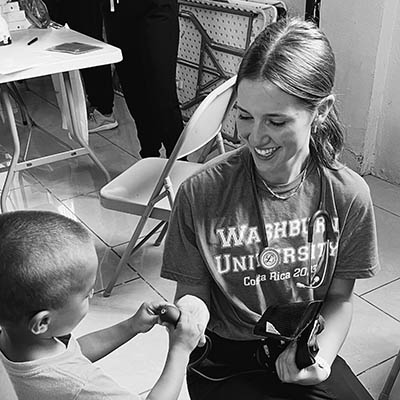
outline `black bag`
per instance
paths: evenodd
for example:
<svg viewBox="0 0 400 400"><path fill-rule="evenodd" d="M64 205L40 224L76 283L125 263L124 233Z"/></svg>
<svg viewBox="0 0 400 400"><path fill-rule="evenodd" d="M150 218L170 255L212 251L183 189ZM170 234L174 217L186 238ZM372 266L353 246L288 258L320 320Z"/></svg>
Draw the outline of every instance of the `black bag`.
<svg viewBox="0 0 400 400"><path fill-rule="evenodd" d="M299 369L305 368L315 363L315 357L319 350L317 339L317 334L323 330L324 324L323 317L319 314L323 303L322 299L313 301L301 302L281 305L269 306L265 312L257 323L254 329L254 334L272 339L280 343L282 352L292 341L297 341L296 364ZM270 360L265 359L265 363L272 364L276 361L270 355ZM266 354L267 359L269 354Z"/></svg>

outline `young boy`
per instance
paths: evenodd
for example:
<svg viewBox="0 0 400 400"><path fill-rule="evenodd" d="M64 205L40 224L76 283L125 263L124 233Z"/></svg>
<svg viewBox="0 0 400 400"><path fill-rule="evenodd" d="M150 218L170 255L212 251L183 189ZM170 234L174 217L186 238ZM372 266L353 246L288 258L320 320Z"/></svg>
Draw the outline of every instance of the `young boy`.
<svg viewBox="0 0 400 400"><path fill-rule="evenodd" d="M84 336L76 340L71 332L86 315L96 278L98 262L93 239L86 229L77 222L58 214L41 211L20 211L0 214L0 356L13 384L19 400L54 399L94 400L135 399L140 398L121 387L93 363L111 352L138 334L149 331L159 320L157 309L166 303L144 303L132 317L116 325ZM202 331L190 313L183 310L176 328L169 327L169 349L164 371L146 399L161 400L178 399L190 353L198 344Z"/></svg>

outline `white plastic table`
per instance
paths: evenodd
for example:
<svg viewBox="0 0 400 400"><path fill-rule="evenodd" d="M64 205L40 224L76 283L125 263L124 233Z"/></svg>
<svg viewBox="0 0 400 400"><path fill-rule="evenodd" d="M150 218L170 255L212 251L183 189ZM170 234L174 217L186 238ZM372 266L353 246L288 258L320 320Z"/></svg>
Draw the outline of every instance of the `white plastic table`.
<svg viewBox="0 0 400 400"><path fill-rule="evenodd" d="M12 32L12 44L0 47L0 97L5 115L8 120L13 142L13 149L11 162L7 170L7 175L1 193L0 205L2 212L6 211L6 200L16 172L42 165L83 155L88 155L103 172L107 180L111 180L109 174L90 148L86 139L88 132L82 132L82 125L78 122L78 111L75 106L76 100L71 79L71 71L119 62L123 59L120 49L66 28L56 29L50 28L48 29L30 29ZM54 74L60 74L61 83L65 85L66 99L65 110L68 129L73 139L78 143L80 147L30 160L20 159L20 141L10 99L9 86L12 82ZM78 42L101 46L101 49L79 55L47 51L48 48L66 42ZM26 45L30 40L35 37L39 38L34 44Z"/></svg>

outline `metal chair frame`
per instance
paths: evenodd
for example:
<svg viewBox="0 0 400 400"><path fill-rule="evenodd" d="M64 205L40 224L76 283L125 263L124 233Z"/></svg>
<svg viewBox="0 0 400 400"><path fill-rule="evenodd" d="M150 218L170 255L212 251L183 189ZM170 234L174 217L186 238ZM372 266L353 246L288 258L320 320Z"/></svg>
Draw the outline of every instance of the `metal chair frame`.
<svg viewBox="0 0 400 400"><path fill-rule="evenodd" d="M140 160L103 187L100 191L100 201L103 207L135 215L140 215L140 219L124 252L103 294L105 298L109 296L122 269L129 261L132 255L152 236L162 227L162 230L154 245L160 244L166 232L169 218L174 200L175 193L181 182L201 168L201 163L179 160L205 146L204 145L215 139L220 153L224 153L224 146L221 134L222 123L233 101L234 85L236 81L236 76L231 78L212 91L203 101L195 111L182 132L169 159L153 158L145 158ZM161 221L142 238L140 236L149 218Z"/></svg>

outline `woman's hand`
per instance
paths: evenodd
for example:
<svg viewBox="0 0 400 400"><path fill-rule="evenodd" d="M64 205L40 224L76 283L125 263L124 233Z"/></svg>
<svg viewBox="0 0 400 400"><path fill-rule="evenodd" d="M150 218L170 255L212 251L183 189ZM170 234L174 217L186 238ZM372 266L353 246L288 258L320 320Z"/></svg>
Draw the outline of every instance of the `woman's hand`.
<svg viewBox="0 0 400 400"><path fill-rule="evenodd" d="M176 306L181 310L189 313L194 320L197 321L199 327L201 331L201 337L199 342L199 346L202 347L206 342L205 336L205 332L210 316L208 308L204 301L199 298L195 296L189 295L185 295L176 302Z"/></svg>
<svg viewBox="0 0 400 400"><path fill-rule="evenodd" d="M297 342L292 342L278 357L275 364L278 376L283 383L293 383L303 385L314 385L322 382L328 378L330 374L330 366L324 360L316 358L317 362L308 367L299 370L295 362L295 358L297 346Z"/></svg>
<svg viewBox="0 0 400 400"><path fill-rule="evenodd" d="M168 324L166 325L169 335L170 346L170 350L183 350L185 353L190 354L198 344L201 338L202 334L202 328L195 316L189 312L185 310L181 310L181 314L178 322L175 328Z"/></svg>

